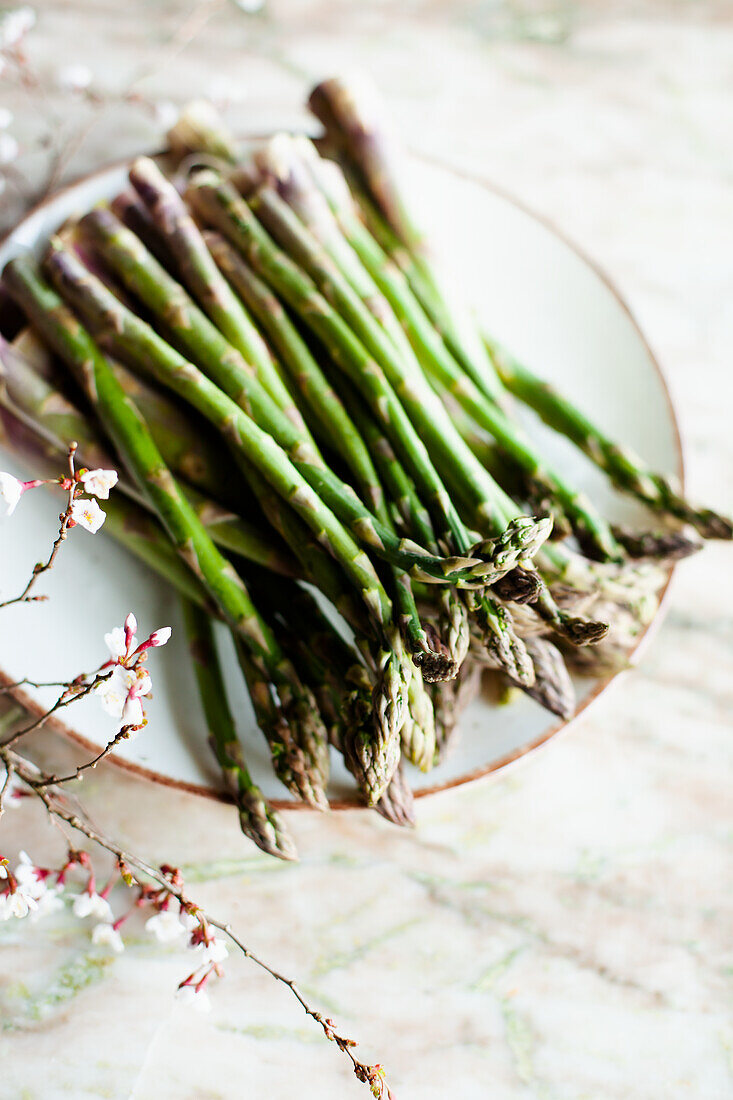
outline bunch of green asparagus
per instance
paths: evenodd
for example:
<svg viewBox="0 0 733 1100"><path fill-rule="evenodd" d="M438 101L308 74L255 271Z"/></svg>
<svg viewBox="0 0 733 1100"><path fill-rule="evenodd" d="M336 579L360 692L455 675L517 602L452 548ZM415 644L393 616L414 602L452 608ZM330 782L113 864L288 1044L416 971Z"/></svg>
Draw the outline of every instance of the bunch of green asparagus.
<svg viewBox="0 0 733 1100"><path fill-rule="evenodd" d="M476 692L482 669L565 719L575 708L568 663L594 675L619 666L650 617L670 561L697 550L701 538L732 538L731 522L687 502L671 479L655 473L456 311L400 184L398 158L373 106L338 79L316 86L308 102L324 129L317 142L288 134L240 147L206 103L187 107L169 135L169 152L156 160L140 157L129 170L131 189L59 229L39 262L24 256L8 263L2 281L22 313L22 328L12 341L0 340L0 404L11 441L53 457L75 439L85 465L119 467L123 495L109 501L106 529L180 593L211 746L248 837L274 856L295 857L286 826L251 778L226 694L210 619L223 619L233 634L244 679L277 776L293 797L325 810L330 752L340 752L366 803L398 825L413 822L412 798L402 760L428 771L450 749L461 710ZM641 500L655 516L653 531L619 530L543 455L514 413L518 400L598 464L616 488Z"/></svg>

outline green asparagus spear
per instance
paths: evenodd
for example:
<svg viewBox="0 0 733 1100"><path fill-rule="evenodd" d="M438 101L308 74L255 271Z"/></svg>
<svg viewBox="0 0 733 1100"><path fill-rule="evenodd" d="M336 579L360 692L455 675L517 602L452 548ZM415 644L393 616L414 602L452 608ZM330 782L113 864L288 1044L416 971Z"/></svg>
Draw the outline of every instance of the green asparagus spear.
<svg viewBox="0 0 733 1100"><path fill-rule="evenodd" d="M102 332L111 349L170 386L225 432L231 445L243 449L246 437L255 433L255 458L249 453L249 462L262 464L269 457L270 472L262 471L276 490L285 494L319 535L321 529L329 530L336 554L339 539L345 544L347 570L364 563L348 557L350 540L344 543L345 531L328 511L335 512L367 547L419 578L470 586L499 575L518 557L529 557L547 536L550 526L524 518L516 522L504 539L477 544L477 558L436 559L428 552L394 536L323 463L260 386L253 374L232 358L232 350L177 284L173 283L134 237L107 211L99 209L86 216L81 223L118 274L155 309L170 319L174 315L176 331L190 353L204 363L215 384L162 340L71 257L66 258L67 269L73 265L77 275L73 289L76 307L85 310L86 321ZM259 423L287 450L295 466L320 497L318 502L292 468L286 457L258 427ZM303 492L294 493L292 483L283 481L283 470L288 470ZM250 412L255 419L242 420L240 412ZM277 464L267 452L274 450L280 456ZM273 480L272 465L277 465L277 480ZM231 406L238 399L239 413Z"/></svg>
<svg viewBox="0 0 733 1100"><path fill-rule="evenodd" d="M614 442L567 399L562 396L548 383L520 364L495 342L486 340L502 381L509 390L530 407L553 429L566 436L601 469L605 472L616 487L636 497L656 512L670 515L693 526L704 538L733 539L733 521L706 508L699 508L687 502L671 478L652 472L633 451Z"/></svg>
<svg viewBox="0 0 733 1100"><path fill-rule="evenodd" d="M186 285L224 337L243 357L247 363L254 365L258 379L272 398L287 414L299 430L304 430L303 420L262 337L215 263L199 231L179 194L152 160L143 156L134 162L130 170L130 179L174 255Z"/></svg>
<svg viewBox="0 0 733 1100"><path fill-rule="evenodd" d="M106 442L89 415L85 415L32 368L24 356L0 336L0 402L44 438L59 456L64 456L70 439L78 441L80 461L88 467L114 468L119 464L106 450ZM297 562L282 545L277 545L275 539L267 537L256 527L183 484L181 489L215 543L221 548L284 575L296 576L300 572ZM195 438L190 450L184 446L185 439L178 438L171 447L166 446L174 426L167 420L158 431L145 419L167 465L176 473L184 473L192 467L186 460L195 448ZM144 500L134 482L123 479L119 482L122 490L137 500ZM129 375L113 365L116 374L130 397ZM149 391L145 396L154 398L143 402L145 411L157 405L158 398ZM181 453L186 457L181 461L177 461Z"/></svg>
<svg viewBox="0 0 733 1100"><path fill-rule="evenodd" d="M3 271L4 282L39 331L75 375L104 422L113 441L166 530L177 551L203 583L216 605L278 687L282 708L296 728L302 722L303 728L296 736L298 743L325 736L313 697L300 682L292 665L285 659L230 563L219 553L165 465L140 414L115 377L115 373L88 334L50 286L44 282L30 257L13 259ZM323 806L326 800L316 775L307 774L307 784L278 757L273 764L287 787L316 806ZM66 270L64 246L51 244L56 276L62 281L74 275Z"/></svg>
<svg viewBox="0 0 733 1100"><path fill-rule="evenodd" d="M297 859L296 848L281 816L269 806L261 791L251 778L226 697L224 682L210 619L198 606L183 600L184 621L198 688L208 728L209 743L220 767L228 791L237 806L242 832L264 851L285 860Z"/></svg>

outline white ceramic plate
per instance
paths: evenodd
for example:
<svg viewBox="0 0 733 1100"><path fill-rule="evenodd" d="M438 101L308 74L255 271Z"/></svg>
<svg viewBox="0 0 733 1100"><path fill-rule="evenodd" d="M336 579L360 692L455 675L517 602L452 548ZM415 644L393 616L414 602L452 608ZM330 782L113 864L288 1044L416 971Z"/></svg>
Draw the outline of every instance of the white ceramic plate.
<svg viewBox="0 0 733 1100"><path fill-rule="evenodd" d="M483 182L461 176L437 164L421 161L413 184L427 224L436 227L436 242L450 270L481 312L488 329L522 360L565 390L612 435L635 446L655 468L682 474L678 430L662 375L628 309L603 275L550 227ZM99 664L105 655L102 635L134 609L143 632L161 625L173 626L172 642L150 660L156 693L149 707L150 725L114 759L156 780L216 797L220 785L206 745L203 716L192 680L176 598L158 579L109 539L74 531L54 570L39 587L50 596L49 602L12 607L4 611L0 636L0 668L8 679L62 680ZM446 762L428 776L410 768L410 779L419 795L466 782L499 768L548 740L563 725L526 697L500 710L477 700L464 715L459 746ZM48 493L34 492L24 498L12 519L0 521L0 589L4 597L16 593L55 535L59 502ZM0 246L0 265L19 252L39 247L64 219L125 188L125 166L114 166L68 188L31 213ZM636 507L613 494L597 470L564 441L533 419L527 421L541 444L609 516L634 522ZM262 737L258 734L226 632L222 627L228 687L254 775L268 796L281 800L288 796L272 775ZM78 702L65 716L67 731L91 746L104 745L115 732L114 721L103 714L96 699ZM331 791L338 806L355 805L352 780L336 758ZM599 695L608 682L578 681L578 712ZM0 468L27 474L12 455L0 452ZM33 705L52 703L52 691L29 691Z"/></svg>

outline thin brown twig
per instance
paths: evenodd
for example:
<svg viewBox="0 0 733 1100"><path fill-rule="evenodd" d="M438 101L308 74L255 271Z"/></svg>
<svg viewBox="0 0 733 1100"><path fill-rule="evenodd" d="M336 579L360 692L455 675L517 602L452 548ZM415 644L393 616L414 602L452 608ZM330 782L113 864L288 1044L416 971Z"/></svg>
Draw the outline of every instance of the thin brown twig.
<svg viewBox="0 0 733 1100"><path fill-rule="evenodd" d="M98 672L90 682L73 691L71 690L74 686L73 681L70 688L64 691L52 707L29 725L17 731L8 739L0 743L0 749L9 748L24 736L40 728L53 714L74 702L89 695L93 690L112 676L114 669L103 672Z"/></svg>
<svg viewBox="0 0 733 1100"><path fill-rule="evenodd" d="M8 763L6 766L6 774L0 792L0 818L1 818L5 810L4 800L7 789L10 783L15 770L14 766Z"/></svg>
<svg viewBox="0 0 733 1100"><path fill-rule="evenodd" d="M123 741L129 737L131 732L138 727L131 725L125 725L118 732L97 755L85 763L78 766L73 773L63 776L50 775L37 782L33 783L34 789L58 785L80 779L85 771L93 769Z"/></svg>
<svg viewBox="0 0 733 1100"><path fill-rule="evenodd" d="M74 684L75 680L67 681L35 681L25 677L24 679L0 686L0 695L11 693L21 687L28 686L40 689L45 688L57 687L62 688L69 688Z"/></svg>

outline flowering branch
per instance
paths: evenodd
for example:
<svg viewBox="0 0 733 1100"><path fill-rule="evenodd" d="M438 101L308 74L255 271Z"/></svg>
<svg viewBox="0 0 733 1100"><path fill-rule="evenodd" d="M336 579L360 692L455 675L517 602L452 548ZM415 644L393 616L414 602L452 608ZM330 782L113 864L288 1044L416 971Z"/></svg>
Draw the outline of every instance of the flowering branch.
<svg viewBox="0 0 733 1100"><path fill-rule="evenodd" d="M195 971L179 985L179 990L202 995L205 984L213 973L221 974L219 965L226 952L216 947L207 928L217 928L248 959L278 982L288 988L307 1014L320 1026L325 1036L349 1057L358 1081L368 1084L374 1097L392 1100L393 1096L386 1083L382 1066L361 1063L354 1054L356 1042L337 1033L333 1020L325 1017L308 1002L294 980L279 972L254 953L238 936L229 923L210 915L185 894L183 881L178 870L165 866L157 869L141 858L124 850L114 841L91 825L82 810L72 810L66 804L63 794L55 790L52 777L44 774L13 750L1 746L0 755L10 776L12 770L43 803L50 815L62 821L114 856L128 885L138 885L142 888L139 903L154 903L158 913L146 923L163 939L174 938L170 929L180 926L184 932L193 924L191 939L193 947L204 947L203 975ZM90 876L90 885L85 893L90 900L77 908L80 914L106 915L110 905L100 906L96 899L106 902L106 890L97 896ZM169 908L170 899L178 901L180 914L175 923ZM157 890L137 880L130 872L130 868L157 885ZM188 916L188 924L180 924L183 916ZM86 853L76 853L76 862Z"/></svg>
<svg viewBox="0 0 733 1100"><path fill-rule="evenodd" d="M30 481L22 482L5 472L0 472L0 501L5 504L5 515L12 515L24 492L45 484L56 484L68 493L67 507L59 517L60 527L47 561L36 564L26 585L19 595L0 603L0 609L14 604L44 600L45 596L32 596L31 592L40 576L51 570L70 529L78 525L95 534L105 520L105 514L94 499L81 499L80 494L85 490L94 496L108 499L110 489L117 483L116 471L96 470L75 470L75 457L78 444L72 441L68 450L68 475L54 480L35 479Z"/></svg>
<svg viewBox="0 0 733 1100"><path fill-rule="evenodd" d="M0 815L22 795L38 797L52 822L65 836L65 824L116 858L118 872L98 893L89 853L70 847L65 864L57 871L35 866L23 851L13 871L8 860L0 855L0 920L38 916L63 905L61 894L67 874L75 868L87 871L86 888L74 899L73 912L80 918L91 916L99 920L92 932L92 941L119 952L125 949L119 928L136 909L147 906L154 910L145 927L162 941L189 934L189 946L199 954L199 965L179 984L178 995L200 1009L208 1007L207 982L222 975L221 964L228 954L227 946L212 931L217 930L246 957L276 981L288 987L307 1015L319 1025L325 1037L350 1059L356 1079L368 1085L375 1098L392 1098L381 1066L362 1063L354 1055L355 1042L337 1032L335 1024L308 1002L294 981L264 962L237 936L230 924L209 915L186 895L180 871L167 865L157 868L125 850L94 827L79 800L60 788L92 769L122 741L130 738L147 724L143 702L153 687L146 665L150 651L166 644L172 632L169 627L159 628L138 644L136 617L130 612L122 625L104 636L110 657L93 672L70 681L41 683L27 678L0 689L6 692L23 685L60 687L63 691L47 712L0 741L0 758L6 770L0 789ZM13 748L27 734L42 727L51 715L92 693L99 693L104 709L122 722L118 732L97 755L64 777L45 773ZM95 534L106 517L95 501L79 499L82 491L106 499L118 479L115 470L75 470L76 442L68 449L68 474L55 480L22 482L0 471L0 505L11 515L24 492L43 484L57 485L68 493L66 510L60 515L60 528L47 562L37 564L21 595L0 604L0 608L46 598L30 594L39 576L51 569L69 530L78 524ZM138 889L137 899L128 911L115 921L108 897L119 875L128 887ZM0 732L20 720L21 712L0 722Z"/></svg>

